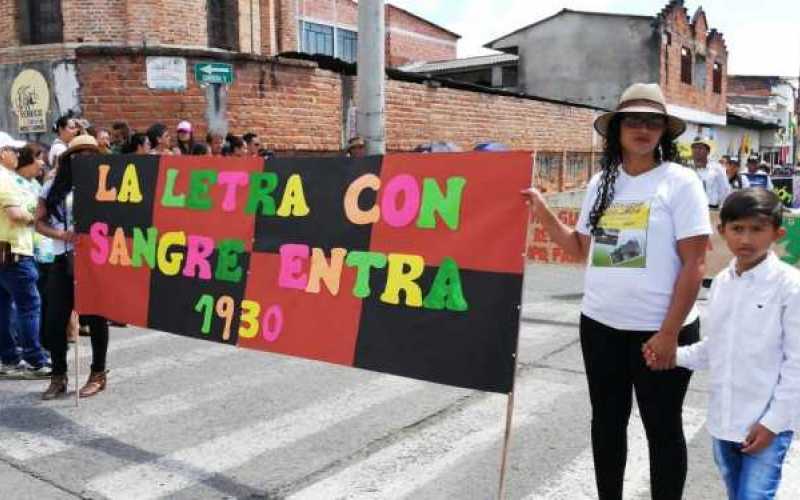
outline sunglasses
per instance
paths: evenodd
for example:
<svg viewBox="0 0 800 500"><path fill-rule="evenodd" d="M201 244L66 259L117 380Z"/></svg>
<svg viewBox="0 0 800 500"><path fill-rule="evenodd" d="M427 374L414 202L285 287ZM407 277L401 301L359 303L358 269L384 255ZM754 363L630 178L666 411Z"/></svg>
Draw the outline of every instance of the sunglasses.
<svg viewBox="0 0 800 500"><path fill-rule="evenodd" d="M646 128L649 130L662 130L666 125L666 121L663 115L640 113L633 114L624 114L621 120L622 125L629 128Z"/></svg>

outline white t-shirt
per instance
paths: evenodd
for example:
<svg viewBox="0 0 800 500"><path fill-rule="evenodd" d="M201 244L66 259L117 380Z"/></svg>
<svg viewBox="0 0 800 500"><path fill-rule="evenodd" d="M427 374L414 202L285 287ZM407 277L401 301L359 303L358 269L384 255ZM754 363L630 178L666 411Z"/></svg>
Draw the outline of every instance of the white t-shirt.
<svg viewBox="0 0 800 500"><path fill-rule="evenodd" d="M50 148L48 156L48 161L50 168L55 168L57 160L68 148L67 144L59 138L56 138Z"/></svg>
<svg viewBox="0 0 800 500"><path fill-rule="evenodd" d="M681 263L677 248L677 241L699 235L710 235L712 231L707 199L698 176L690 170L677 164L665 162L652 170L636 176L629 176L621 166L616 180L614 201L598 224L603 233L593 236L587 264L582 312L596 321L620 330L657 331L666 317ZM597 195L601 172L590 181L576 229L584 235L590 235L589 216ZM684 324L692 323L699 315L694 307Z"/></svg>
<svg viewBox="0 0 800 500"><path fill-rule="evenodd" d="M725 170L719 163L715 162L709 161L705 168L696 168L695 171L700 178L708 198L708 204L719 207L732 190Z"/></svg>

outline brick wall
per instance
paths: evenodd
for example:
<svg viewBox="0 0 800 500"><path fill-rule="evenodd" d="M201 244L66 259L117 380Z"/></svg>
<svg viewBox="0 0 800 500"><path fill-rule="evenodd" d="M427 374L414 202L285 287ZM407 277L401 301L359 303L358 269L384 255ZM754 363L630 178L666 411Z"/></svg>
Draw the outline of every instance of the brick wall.
<svg viewBox="0 0 800 500"><path fill-rule="evenodd" d="M662 37L661 56L661 84L668 102L675 105L693 108L721 115L726 114L727 86L727 50L723 36L715 30L709 31L705 14L699 8L691 20L681 2L669 3L660 15L664 32L669 34ZM681 52L684 47L690 50L694 57L701 54L706 60L706 87L701 88L694 84L686 84L681 81ZM713 65L716 61L722 66L722 84L721 93L713 93Z"/></svg>
<svg viewBox="0 0 800 500"><path fill-rule="evenodd" d="M16 24L16 4L15 0L0 0L0 47L11 47L19 44L17 27Z"/></svg>
<svg viewBox="0 0 800 500"><path fill-rule="evenodd" d="M470 149L479 141L491 140L505 143L516 149L588 151L592 148L592 121L596 112L588 109L508 96L486 94L448 88L432 88L421 84L389 80L386 87L387 103L387 148L391 151L409 150L419 144L435 140L452 141L464 149ZM352 78L318 68L313 63L241 56L227 59L236 67L236 81L226 92L226 115L230 131L239 134L252 130L264 137L266 146L277 151L335 152L341 148L342 126L342 78ZM127 120L132 127L142 130L158 120L174 128L181 119L188 119L194 123L199 134L204 136L208 101L206 90L198 86L190 74L186 92L153 91L146 87L144 55L128 49L121 55L110 56L108 52L91 54L91 49L80 49L77 56L81 104L87 118L101 126L107 126L119 119ZM211 53L188 58L188 68L199 60L208 61Z"/></svg>
<svg viewBox="0 0 800 500"><path fill-rule="evenodd" d="M82 42L93 43L123 43L126 36L126 8L127 0L62 0L62 16L64 25L63 38L66 43L78 43Z"/></svg>
<svg viewBox="0 0 800 500"><path fill-rule="evenodd" d="M728 78L728 93L731 95L743 95L763 97L770 97L772 92L772 87L776 82L772 79L764 77L755 77L751 78L744 76L732 76Z"/></svg>

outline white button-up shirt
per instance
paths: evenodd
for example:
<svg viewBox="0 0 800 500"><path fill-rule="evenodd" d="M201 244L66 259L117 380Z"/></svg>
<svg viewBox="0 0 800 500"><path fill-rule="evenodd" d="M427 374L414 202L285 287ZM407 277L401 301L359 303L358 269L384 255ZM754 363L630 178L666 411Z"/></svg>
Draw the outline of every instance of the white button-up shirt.
<svg viewBox="0 0 800 500"><path fill-rule="evenodd" d="M708 198L708 205L720 206L725 199L730 194L731 189L725 169L717 162L709 161L705 168L697 168L695 169L702 182Z"/></svg>
<svg viewBox="0 0 800 500"><path fill-rule="evenodd" d="M755 268L736 276L735 261L715 277L709 297L706 334L701 342L678 349L677 364L693 370L706 369L710 371L710 398L707 426L710 434L718 439L735 442L743 442L752 426L758 422L774 433L796 429L800 421L800 298L800 271L779 260L773 253Z"/></svg>

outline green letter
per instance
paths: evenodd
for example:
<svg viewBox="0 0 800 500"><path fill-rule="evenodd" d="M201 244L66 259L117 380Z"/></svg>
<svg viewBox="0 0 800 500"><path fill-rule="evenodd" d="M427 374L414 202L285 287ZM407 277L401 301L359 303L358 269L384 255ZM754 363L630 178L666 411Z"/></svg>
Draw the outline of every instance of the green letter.
<svg viewBox="0 0 800 500"><path fill-rule="evenodd" d="M162 202L162 206L169 207L186 207L186 194L176 195L174 193L176 180L179 173L178 169L167 169L165 183L165 187L161 202Z"/></svg>
<svg viewBox="0 0 800 500"><path fill-rule="evenodd" d="M387 263L387 259L385 255L380 253L372 252L353 251L348 254L346 261L347 266L352 267L357 267L357 275L355 284L353 290L353 295L358 298L365 298L369 296L371 292L369 284L370 272L371 268L384 268Z"/></svg>
<svg viewBox="0 0 800 500"><path fill-rule="evenodd" d="M442 261L435 277L428 295L424 298L424 305L425 309L441 310L446 307L448 310L462 312L468 310L468 305L463 294L459 269L455 261L451 258L445 257Z"/></svg>
<svg viewBox="0 0 800 500"><path fill-rule="evenodd" d="M417 227L427 229L434 229L436 225L434 213L438 212L443 220L451 230L457 230L459 225L461 200L466 181L464 177L452 177L447 179L447 196L443 195L435 179L427 178L423 180L423 191L419 217L417 223Z"/></svg>
<svg viewBox="0 0 800 500"><path fill-rule="evenodd" d="M217 261L215 271L215 279L219 281L225 281L237 283L242 279L242 269L238 262L239 254L244 253L245 249L244 243L240 240L233 239L229 239L218 242L217 249Z"/></svg>
<svg viewBox="0 0 800 500"><path fill-rule="evenodd" d="M132 265L137 268L142 266L142 257L146 261L147 265L151 270L156 266L156 251L158 235L158 230L154 227L147 228L146 238L140 228L134 226L133 232Z"/></svg>
<svg viewBox="0 0 800 500"><path fill-rule="evenodd" d="M212 201L209 195L210 185L216 182L217 176L217 172L212 170L196 170L191 172L188 198L186 204L189 208L197 210L210 210L212 205Z"/></svg>
<svg viewBox="0 0 800 500"><path fill-rule="evenodd" d="M261 215L268 216L275 215L276 209L275 201L271 194L276 188L278 184L278 178L276 173L272 172L253 172L250 177L248 200L244 213L251 215L257 213L259 202L261 205Z"/></svg>

